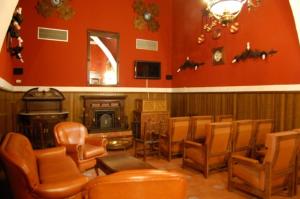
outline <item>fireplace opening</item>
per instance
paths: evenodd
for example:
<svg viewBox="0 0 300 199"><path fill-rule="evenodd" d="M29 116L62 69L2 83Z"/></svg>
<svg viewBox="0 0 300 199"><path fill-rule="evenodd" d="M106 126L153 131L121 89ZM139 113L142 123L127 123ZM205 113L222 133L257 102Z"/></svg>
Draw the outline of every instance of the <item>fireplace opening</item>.
<svg viewBox="0 0 300 199"><path fill-rule="evenodd" d="M95 127L98 129L103 130L107 130L114 129L116 127L115 120L115 111L105 110L106 111L101 110L97 110L96 112L95 110Z"/></svg>

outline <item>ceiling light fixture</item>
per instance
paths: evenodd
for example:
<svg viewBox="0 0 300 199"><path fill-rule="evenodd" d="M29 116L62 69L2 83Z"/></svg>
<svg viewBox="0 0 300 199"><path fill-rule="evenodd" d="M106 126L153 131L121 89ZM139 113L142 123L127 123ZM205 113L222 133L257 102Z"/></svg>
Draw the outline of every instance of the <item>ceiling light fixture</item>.
<svg viewBox="0 0 300 199"><path fill-rule="evenodd" d="M232 34L236 33L239 29L239 24L236 20L242 9L246 3L249 11L253 8L259 6L262 0L203 0L207 7L202 11L202 23L203 29L207 32L213 32L212 39L218 39L221 35L220 26L227 27ZM198 44L202 44L205 40L205 36L202 31L201 34L198 38Z"/></svg>

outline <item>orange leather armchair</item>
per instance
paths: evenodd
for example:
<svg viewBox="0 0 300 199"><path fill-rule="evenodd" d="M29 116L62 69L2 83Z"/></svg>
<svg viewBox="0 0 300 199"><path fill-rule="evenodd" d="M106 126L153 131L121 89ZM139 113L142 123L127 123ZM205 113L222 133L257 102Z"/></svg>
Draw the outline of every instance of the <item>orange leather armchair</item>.
<svg viewBox="0 0 300 199"><path fill-rule="evenodd" d="M201 171L204 173L204 177L207 178L210 171L213 170L217 170L224 169L227 165L227 161L229 154L231 150L232 134L232 122L222 122L218 123L211 123L206 125L206 133L207 137L204 145L196 142L190 141L184 141L183 167L188 166Z"/></svg>
<svg viewBox="0 0 300 199"><path fill-rule="evenodd" d="M192 140L196 142L202 143L205 141L206 135L205 128L206 124L212 123L213 121L213 116L191 116L191 140Z"/></svg>
<svg viewBox="0 0 300 199"><path fill-rule="evenodd" d="M233 138L232 149L232 153L246 156L250 156L253 144L254 138L255 133L254 128L253 120L239 120L233 122Z"/></svg>
<svg viewBox="0 0 300 199"><path fill-rule="evenodd" d="M285 190L287 187L289 196L294 195L295 183L295 174L296 154L298 150L300 142L300 134L296 132L291 131L287 132L280 132L267 135L267 151L263 163L259 163L258 160L253 159L237 155L233 155L230 159L229 164L229 172L228 177L229 187L229 191L235 188L258 196L262 198L269 199L272 194Z"/></svg>
<svg viewBox="0 0 300 199"><path fill-rule="evenodd" d="M75 122L59 122L54 128L54 133L57 146L62 146L66 147L67 152L72 158L78 166L81 171L95 167L96 163L96 157L100 157L107 154L106 147L107 141L105 138L93 137L88 136L88 133L86 128L83 124ZM95 168L95 169L98 175L98 170Z"/></svg>
<svg viewBox="0 0 300 199"><path fill-rule="evenodd" d="M86 196L85 198L90 199L106 198L113 199L154 199L185 199L187 191L187 182L186 177L180 174L157 170L131 170L129 171L123 171L106 176L101 176L94 179L89 182L85 188Z"/></svg>
<svg viewBox="0 0 300 199"><path fill-rule="evenodd" d="M169 128L167 134L161 134L160 137L160 153L163 154L167 155L169 162L174 155L182 154L183 150L183 141L188 138L187 137L189 132L190 122L190 117L171 117L173 118L169 118Z"/></svg>
<svg viewBox="0 0 300 199"><path fill-rule="evenodd" d="M33 150L30 142L24 135L17 133L8 133L1 144L0 153L10 185L12 193L15 199L47 199L76 198L81 198L81 192L83 187L88 182L88 178L82 175L74 162L70 157L66 155L66 151L64 147L58 147L40 150Z"/></svg>

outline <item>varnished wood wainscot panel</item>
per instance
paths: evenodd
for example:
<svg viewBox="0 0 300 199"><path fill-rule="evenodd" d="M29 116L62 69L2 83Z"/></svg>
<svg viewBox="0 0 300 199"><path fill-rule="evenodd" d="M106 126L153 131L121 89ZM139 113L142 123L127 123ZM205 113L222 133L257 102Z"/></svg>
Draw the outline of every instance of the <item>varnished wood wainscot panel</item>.
<svg viewBox="0 0 300 199"><path fill-rule="evenodd" d="M274 119L274 131L279 131L290 130L294 128L300 128L300 92L252 92L250 93L183 93L185 94L177 93L171 95L171 116L203 115L232 114L236 120L247 119Z"/></svg>

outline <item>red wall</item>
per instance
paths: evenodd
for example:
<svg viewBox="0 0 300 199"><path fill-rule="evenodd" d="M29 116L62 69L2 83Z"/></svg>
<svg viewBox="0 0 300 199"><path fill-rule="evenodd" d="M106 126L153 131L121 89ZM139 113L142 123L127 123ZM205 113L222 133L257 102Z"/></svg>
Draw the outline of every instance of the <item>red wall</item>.
<svg viewBox="0 0 300 199"><path fill-rule="evenodd" d="M197 38L201 33L201 18L200 5L199 1L189 0L174 0L173 5L173 53L172 57L173 63L173 87L198 86L220 86L253 85L288 84L300 83L300 50L295 27L288 1L282 1L266 0L262 1L262 5L254 10L248 12L246 8L241 12L238 20L240 24L240 31L236 34L230 34L226 28L222 28L222 37L218 40L212 40L211 34L206 34L206 41L200 45L197 44ZM235 64L231 63L233 57L241 53L245 49L247 41L251 42L251 49L266 50L275 49L279 52L265 61L251 59ZM191 59L200 62L205 62L205 65L196 71L188 69L179 73L176 73L177 68L184 62L186 56L190 56ZM225 65L212 65L212 49L217 47L224 47L225 61Z"/></svg>
<svg viewBox="0 0 300 199"><path fill-rule="evenodd" d="M0 77L11 83L12 83L13 80L12 75L12 66L13 64L12 59L6 48L6 38L4 42L0 53Z"/></svg>
<svg viewBox="0 0 300 199"><path fill-rule="evenodd" d="M158 32L152 33L147 30L139 31L133 27L134 13L132 7L133 0L113 0L107 1L91 0L87 1L75 0L71 1L73 7L76 13L71 20L65 21L54 16L47 18L38 15L34 7L37 1L30 1L20 0L20 3L23 8L24 21L22 25L22 33L24 40L24 74L21 78L24 85L67 86L87 86L87 29L94 29L120 33L120 55L119 78L120 86L133 87L141 87L145 86L145 80L138 80L134 79L134 74L133 63L135 59L159 61L162 63L162 80L149 80L149 87L171 87L171 81L165 80L165 75L170 73L171 69L170 63L171 59L170 48L171 50L171 24L172 8L171 4L172 0L150 0L159 4L161 14L159 18L161 28ZM37 40L37 26L52 28L65 29L69 29L69 43L41 40ZM155 52L135 49L135 38L155 40L159 41L159 51Z"/></svg>

